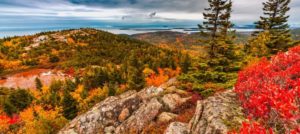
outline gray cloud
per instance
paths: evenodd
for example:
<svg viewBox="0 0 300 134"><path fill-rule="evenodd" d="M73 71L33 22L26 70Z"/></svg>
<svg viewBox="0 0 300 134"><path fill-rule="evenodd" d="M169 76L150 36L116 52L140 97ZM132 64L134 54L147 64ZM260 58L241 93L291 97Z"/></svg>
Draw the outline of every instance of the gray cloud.
<svg viewBox="0 0 300 134"><path fill-rule="evenodd" d="M66 0L74 4L93 6L97 6L111 8L132 8L148 10L166 11L191 12L201 11L206 5L207 4L207 0Z"/></svg>
<svg viewBox="0 0 300 134"><path fill-rule="evenodd" d="M0 15L3 14L8 14L10 15L19 13L21 14L21 9L19 9L20 11L10 11L7 7L14 7L11 9L16 9L20 8L24 9L24 12L30 12L26 14L33 15L37 14L39 15L44 14L44 16L51 15L65 16L70 15L73 17L86 17L95 18L99 15L99 19L104 18L110 18L109 16L114 19L122 19L123 16L128 19L136 19L140 16L144 19L151 13L156 12L156 15L153 17L149 17L158 20L160 19L165 20L172 20L176 19L181 20L187 19L199 21L202 19L202 13L205 7L207 7L207 0L25 0L0 0ZM262 15L262 2L267 0L233 0L234 3L233 10L232 20L235 22L244 23L251 23L259 19L259 16ZM291 10L289 13L291 23L300 23L300 17L298 14L300 11L300 0L292 0L291 5L290 3ZM6 10L1 10L2 6Z"/></svg>

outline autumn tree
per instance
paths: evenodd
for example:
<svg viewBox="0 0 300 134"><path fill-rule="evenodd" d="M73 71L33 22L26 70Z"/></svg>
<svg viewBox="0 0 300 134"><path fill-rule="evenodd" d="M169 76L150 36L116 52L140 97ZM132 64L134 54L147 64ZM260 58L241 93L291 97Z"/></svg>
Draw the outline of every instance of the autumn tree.
<svg viewBox="0 0 300 134"><path fill-rule="evenodd" d="M209 51L210 57L214 57L213 58L217 56L217 52L221 50L226 44L230 39L228 33L230 32L228 32L233 26L233 25L230 20L232 9L232 1L230 0L208 0L209 4L209 8L205 8L205 12L203 14L205 20L202 25L199 25L199 27L203 36L207 37L208 38L202 41L210 46L210 50Z"/></svg>
<svg viewBox="0 0 300 134"><path fill-rule="evenodd" d="M291 0L268 0L267 2L263 2L263 12L264 16L261 16L259 21L255 23L256 27L256 28L260 30L254 34L256 37L257 33L259 33L263 31L268 31L270 35L270 39L266 44L266 45L270 50L270 54L275 54L279 51L286 51L288 47L292 45L293 41L292 40L290 31L289 26L287 22L289 17L286 13L290 10L289 5L289 4Z"/></svg>

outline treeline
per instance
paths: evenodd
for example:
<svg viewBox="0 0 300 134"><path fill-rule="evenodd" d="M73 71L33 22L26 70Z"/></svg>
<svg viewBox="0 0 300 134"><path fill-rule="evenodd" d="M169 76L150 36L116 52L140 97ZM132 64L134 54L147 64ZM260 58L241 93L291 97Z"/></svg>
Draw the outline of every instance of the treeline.
<svg viewBox="0 0 300 134"><path fill-rule="evenodd" d="M233 28L234 24L230 21L232 10L232 5L235 3L230 0L208 0L209 5L203 14L204 18L203 24L199 24L200 33L203 38L200 41L206 48L208 55L195 58L194 64L189 73L181 75L179 78L182 82L184 89L191 89L200 92L205 97L209 96L218 90L222 90L232 88L236 81L238 71L245 66L248 65L262 57L269 57L279 52L285 52L290 47L294 46L297 42L291 38L291 32L287 22L289 17L286 13L290 10L289 6L290 0L268 0L267 2L263 2L263 14L257 22L255 22L256 30L245 44L235 44L236 34Z"/></svg>

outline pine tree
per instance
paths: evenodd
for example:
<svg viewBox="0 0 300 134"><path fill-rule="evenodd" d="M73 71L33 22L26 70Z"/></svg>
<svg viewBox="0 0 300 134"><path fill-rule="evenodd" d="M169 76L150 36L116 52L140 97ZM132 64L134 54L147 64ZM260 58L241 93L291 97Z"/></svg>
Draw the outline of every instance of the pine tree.
<svg viewBox="0 0 300 134"><path fill-rule="evenodd" d="M63 113L64 117L70 120L76 117L77 116L77 112L78 112L76 100L70 95L69 91L65 90L64 92L63 101L62 99Z"/></svg>
<svg viewBox="0 0 300 134"><path fill-rule="evenodd" d="M37 90L42 91L42 87L43 87L41 80L37 77L36 76L35 83L36 89L39 89Z"/></svg>
<svg viewBox="0 0 300 134"><path fill-rule="evenodd" d="M209 39L205 40L204 41L204 42L210 45L210 49L209 53L211 57L216 57L217 52L219 51L218 49L224 45L230 40L231 40L228 36L229 31L233 26L233 25L230 20L232 9L232 1L230 0L208 0L209 4L209 7L205 9L205 11L203 14L205 20L207 20L203 22L203 25L199 25L202 35L203 35Z"/></svg>
<svg viewBox="0 0 300 134"><path fill-rule="evenodd" d="M269 1L263 3L263 10L264 16L261 16L259 21L254 24L256 24L256 28L260 30L260 31L255 33L254 35L256 35L262 31L268 31L270 35L270 41L266 43L266 46L270 49L270 53L273 54L277 53L279 51L283 51L287 50L287 48L291 46L293 41L292 40L290 31L289 26L287 23L289 16L285 14L290 10L289 6L288 6L291 0L267 0Z"/></svg>
<svg viewBox="0 0 300 134"><path fill-rule="evenodd" d="M190 57L187 53L186 56L185 54L182 60L181 67L183 73L187 73L188 72L190 67L191 67L191 62L192 62Z"/></svg>

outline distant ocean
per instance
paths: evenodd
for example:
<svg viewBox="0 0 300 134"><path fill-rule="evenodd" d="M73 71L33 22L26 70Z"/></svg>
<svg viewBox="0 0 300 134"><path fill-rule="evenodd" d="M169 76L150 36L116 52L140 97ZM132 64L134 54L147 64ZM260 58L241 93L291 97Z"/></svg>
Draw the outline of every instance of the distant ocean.
<svg viewBox="0 0 300 134"><path fill-rule="evenodd" d="M140 23L125 23L121 21L119 22L107 22L91 20L45 20L41 21L28 19L23 21L17 20L19 21L10 20L4 21L0 21L0 38L7 37L17 36L30 35L35 34L40 32L53 31L69 29L88 28L94 28L106 31L117 34L127 34L131 35L134 34L151 32L162 31L175 31L179 32L188 33L198 32L197 23L193 22L192 23L178 22L168 23L170 22L162 22ZM246 27L239 27L237 31L253 31L253 29Z"/></svg>

